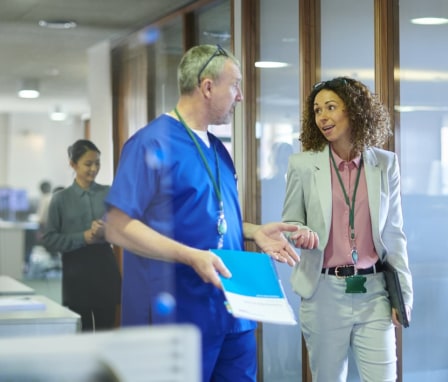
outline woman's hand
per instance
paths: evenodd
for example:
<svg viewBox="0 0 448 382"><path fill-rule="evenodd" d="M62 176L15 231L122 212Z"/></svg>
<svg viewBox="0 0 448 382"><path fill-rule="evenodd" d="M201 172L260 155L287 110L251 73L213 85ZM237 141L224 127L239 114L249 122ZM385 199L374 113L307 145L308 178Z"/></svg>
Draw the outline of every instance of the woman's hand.
<svg viewBox="0 0 448 382"><path fill-rule="evenodd" d="M297 231L290 235L290 239L294 244L296 248L307 249L314 249L318 247L319 241L318 235L317 233L306 228L297 228Z"/></svg>
<svg viewBox="0 0 448 382"><path fill-rule="evenodd" d="M399 321L398 317L398 313L396 309L394 308L392 308L392 321L395 327L401 327L402 325ZM407 305L405 305L406 313L408 321L409 323L411 320L411 308Z"/></svg>
<svg viewBox="0 0 448 382"><path fill-rule="evenodd" d="M105 229L104 222L100 219L92 221L91 228L88 230L84 232L84 238L86 243L88 244L92 244L104 242L105 236Z"/></svg>
<svg viewBox="0 0 448 382"><path fill-rule="evenodd" d="M100 239L103 240L105 236L105 229L104 222L100 219L93 221L91 227L92 234L96 239Z"/></svg>

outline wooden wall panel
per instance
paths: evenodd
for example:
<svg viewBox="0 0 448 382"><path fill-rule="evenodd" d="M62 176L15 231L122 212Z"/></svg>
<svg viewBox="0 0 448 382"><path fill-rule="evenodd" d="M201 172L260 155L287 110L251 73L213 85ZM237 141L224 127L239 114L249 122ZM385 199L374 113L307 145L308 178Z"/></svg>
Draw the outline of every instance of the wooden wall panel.
<svg viewBox="0 0 448 382"><path fill-rule="evenodd" d="M391 123L394 130L394 137L390 139L385 148L395 152L397 148L395 144L399 139L399 114L395 112L395 105L399 104L399 78L397 77L399 66L399 0L375 0L374 4L375 42L375 90L383 102L388 107L391 117Z"/></svg>
<svg viewBox="0 0 448 382"><path fill-rule="evenodd" d="M389 110L391 118L391 125L394 131L394 134L385 145L386 149L397 152L399 146L395 144L399 139L399 114L395 110L395 106L400 103L398 70L399 66L399 0L375 0L374 7L375 41L375 91ZM396 328L397 358L397 382L402 382L402 328Z"/></svg>
<svg viewBox="0 0 448 382"><path fill-rule="evenodd" d="M320 32L321 28L320 0L299 0L299 39L300 81L301 85L300 96L302 107L299 114L303 112L303 106L313 85L321 79L321 36ZM312 382L312 377L309 365L309 359L304 338L302 337L302 382Z"/></svg>

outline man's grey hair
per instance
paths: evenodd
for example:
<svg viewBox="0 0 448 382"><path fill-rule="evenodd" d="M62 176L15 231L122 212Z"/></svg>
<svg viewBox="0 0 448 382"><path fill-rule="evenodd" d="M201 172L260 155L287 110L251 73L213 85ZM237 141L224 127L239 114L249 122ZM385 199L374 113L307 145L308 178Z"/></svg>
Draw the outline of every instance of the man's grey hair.
<svg viewBox="0 0 448 382"><path fill-rule="evenodd" d="M181 95L192 93L202 79L206 77L216 80L221 74L226 60L229 59L240 68L240 64L237 58L230 52L216 45L199 45L189 49L182 58L179 64L177 72L178 82L178 89ZM210 60L198 78L199 73L208 60ZM217 53L223 50L226 54Z"/></svg>

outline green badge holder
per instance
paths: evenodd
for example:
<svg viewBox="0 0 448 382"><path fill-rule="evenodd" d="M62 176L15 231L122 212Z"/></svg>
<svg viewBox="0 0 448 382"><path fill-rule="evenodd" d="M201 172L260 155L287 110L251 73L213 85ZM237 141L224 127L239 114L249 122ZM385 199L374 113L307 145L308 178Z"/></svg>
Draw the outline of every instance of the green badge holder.
<svg viewBox="0 0 448 382"><path fill-rule="evenodd" d="M346 284L346 288L345 292L348 293L366 293L367 291L364 285L366 281L366 277L358 275L354 275L354 276L347 277L345 278Z"/></svg>

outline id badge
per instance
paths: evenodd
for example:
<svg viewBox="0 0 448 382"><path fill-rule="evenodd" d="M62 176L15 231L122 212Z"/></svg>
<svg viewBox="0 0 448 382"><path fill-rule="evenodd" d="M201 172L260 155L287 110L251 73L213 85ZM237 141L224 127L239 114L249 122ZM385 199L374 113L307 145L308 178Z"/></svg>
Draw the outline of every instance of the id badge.
<svg viewBox="0 0 448 382"><path fill-rule="evenodd" d="M353 275L355 276L347 277L345 278L346 284L346 288L345 293L366 293L367 291L364 285L366 281L366 277L358 275Z"/></svg>

